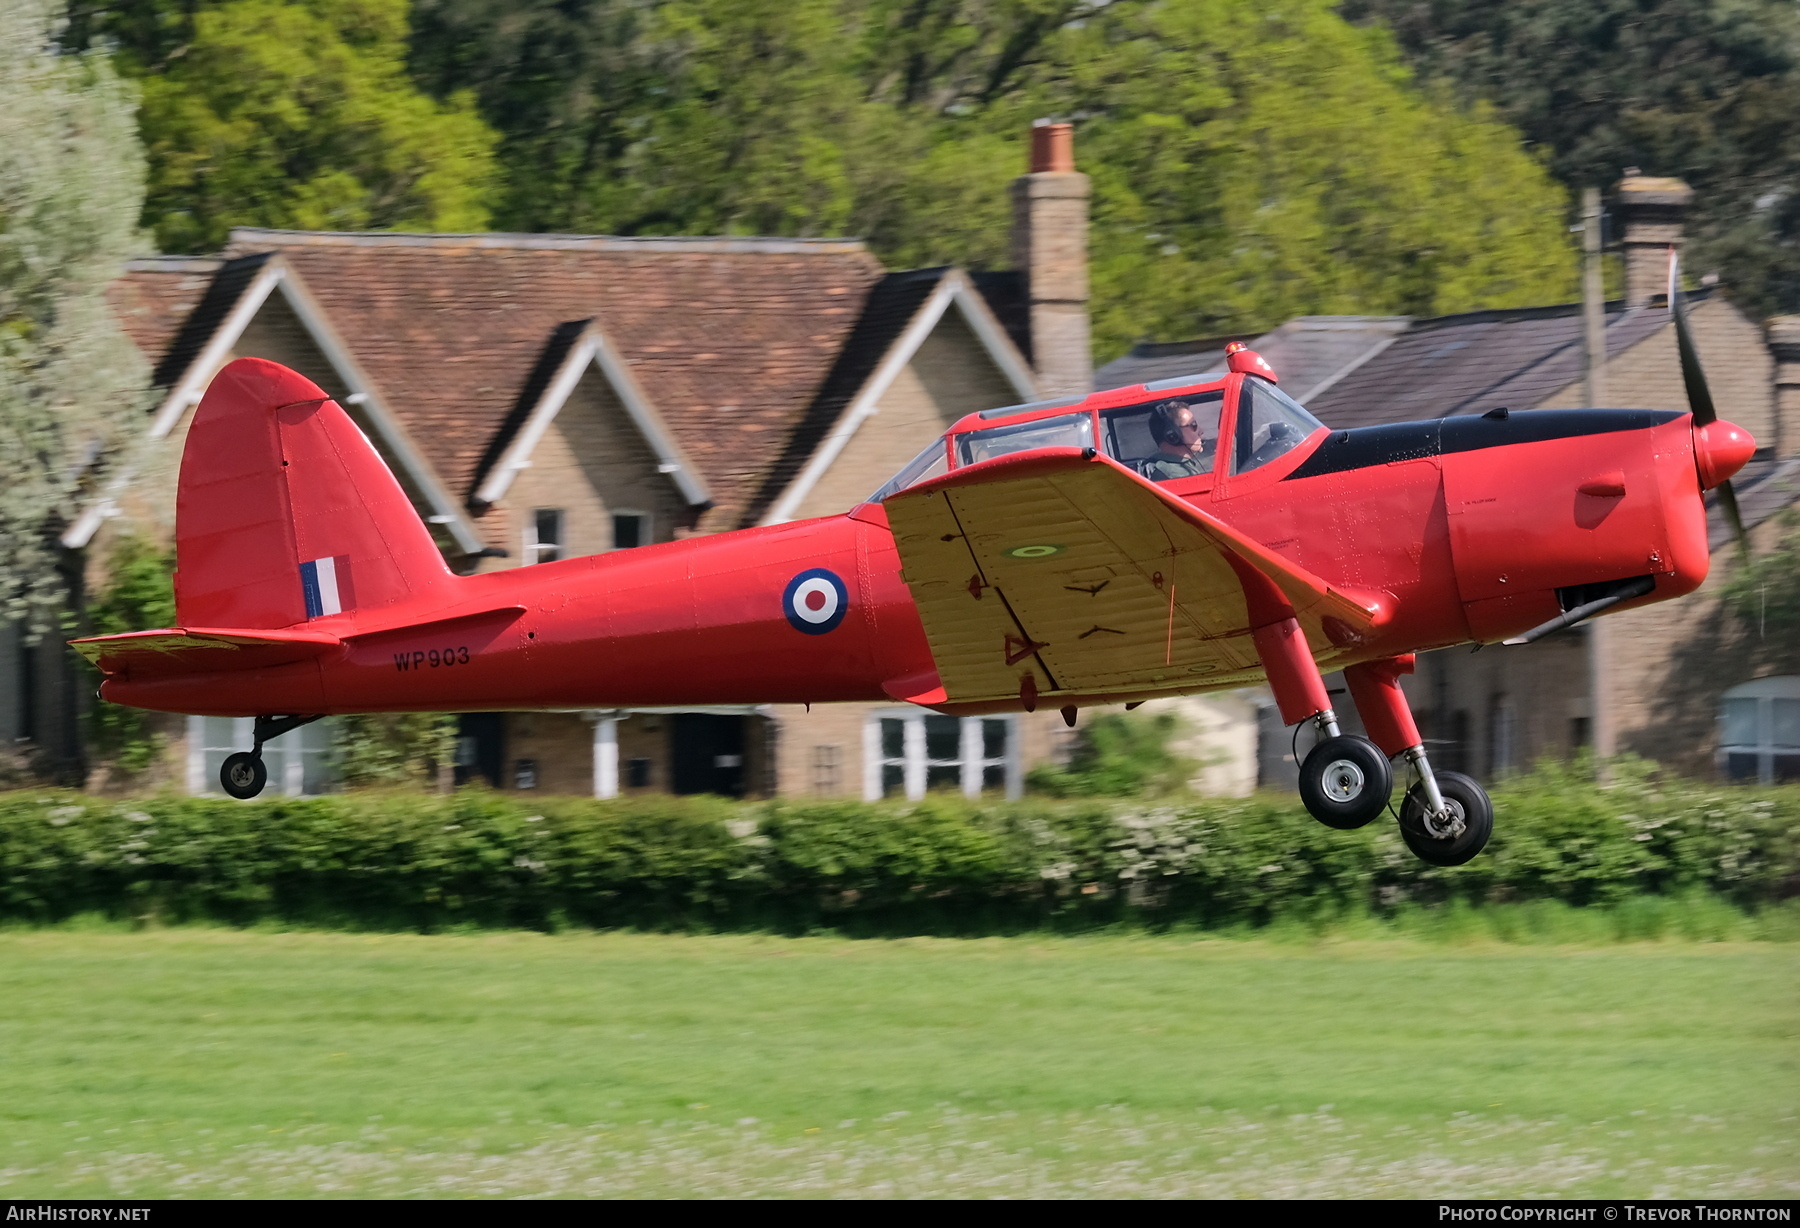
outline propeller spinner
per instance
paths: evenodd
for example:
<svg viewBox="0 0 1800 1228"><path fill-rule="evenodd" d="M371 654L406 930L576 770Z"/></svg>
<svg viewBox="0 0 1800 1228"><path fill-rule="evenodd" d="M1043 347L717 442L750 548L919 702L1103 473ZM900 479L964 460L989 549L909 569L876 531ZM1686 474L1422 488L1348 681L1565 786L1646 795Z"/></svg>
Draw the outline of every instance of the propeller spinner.
<svg viewBox="0 0 1800 1228"><path fill-rule="evenodd" d="M1734 532L1742 558L1748 559L1749 551L1747 535L1729 477L1749 460L1755 448L1754 438L1745 430L1718 417L1700 362L1688 322L1685 300L1680 288L1678 255L1671 246L1669 265L1668 304L1674 320L1684 385L1693 420L1695 457L1702 489L1717 489L1721 506Z"/></svg>

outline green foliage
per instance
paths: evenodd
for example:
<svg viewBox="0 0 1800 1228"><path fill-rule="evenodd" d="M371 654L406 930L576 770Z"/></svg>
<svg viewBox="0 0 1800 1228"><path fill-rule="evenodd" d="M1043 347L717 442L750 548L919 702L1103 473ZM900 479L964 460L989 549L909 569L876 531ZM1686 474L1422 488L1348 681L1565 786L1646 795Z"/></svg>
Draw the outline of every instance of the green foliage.
<svg viewBox="0 0 1800 1228"><path fill-rule="evenodd" d="M63 558L56 539L93 495L97 457L128 464L149 373L141 354L122 333L103 295L124 260L142 251L135 225L143 195L144 161L133 130L133 94L103 55L58 53L50 0L11 0L0 8L0 475L0 618L23 620L35 635L67 622L72 563Z"/></svg>
<svg viewBox="0 0 1800 1228"><path fill-rule="evenodd" d="M1167 794L1184 788L1196 765L1170 752L1167 743L1177 733L1180 724L1174 713L1145 714L1115 713L1092 717L1081 726L1067 766L1043 765L1030 772L1027 783L1035 791L1055 797L1132 797Z"/></svg>
<svg viewBox="0 0 1800 1228"><path fill-rule="evenodd" d="M124 536L115 543L107 561L108 587L88 606L91 634L110 635L177 626L172 578L175 566L174 553L137 536ZM89 712L90 744L92 751L128 774L141 773L159 758L167 739L152 729L144 710L97 702ZM87 674L97 687L99 677L90 667Z"/></svg>
<svg viewBox="0 0 1800 1228"><path fill-rule="evenodd" d="M1778 900L1800 873L1800 791L1707 787L1624 770L1605 788L1559 768L1524 777L1497 797L1500 818L1491 848L1465 868L1431 868L1408 854L1391 822L1344 834L1320 828L1292 799L1196 800L1147 807L1095 802L977 805L950 798L902 808L854 803L731 803L713 798L521 799L468 788L448 797L385 792L239 803L218 799L161 798L107 803L71 794L0 793L0 917L43 923L78 914L433 928L460 923L538 927L569 924L667 929L768 928L797 933L824 925L850 933L971 933L1113 924L1306 925L1427 905L1542 902L1617 909L1640 897L1718 897L1746 909Z"/></svg>
<svg viewBox="0 0 1800 1228"><path fill-rule="evenodd" d="M1294 315L1367 312L1424 315L1561 300L1573 294L1574 257L1562 229L1567 197L1520 146L1516 135L1479 108L1467 113L1415 89L1387 41L1347 26L1323 0L1254 4L1234 0L1191 0L1177 5L1116 8L1061 37L1055 66L1029 95L1038 111L1087 116L1078 127L1082 161L1095 177L1093 264L1096 353L1113 353L1141 336L1177 337L1266 328Z"/></svg>
<svg viewBox="0 0 1800 1228"><path fill-rule="evenodd" d="M1184 0L1106 5L1048 0L796 0L667 0L644 7L617 0L422 0L413 66L438 93L468 86L499 131L511 185L503 225L630 234L862 234L890 265L1009 265L1010 183L1024 168L1025 129L1036 116L1078 116L1078 162L1093 178L1093 285L1096 350L1103 358L1140 339L1255 329L1303 312L1441 312L1542 302L1573 294L1573 258L1563 226L1567 200L1508 129L1479 108L1468 112L1413 87L1388 39L1346 25L1324 0Z"/></svg>
<svg viewBox="0 0 1800 1228"><path fill-rule="evenodd" d="M1791 634L1800 631L1800 516L1791 507L1780 516L1781 535L1773 550L1756 557L1746 566L1738 565L1723 591L1724 601L1745 624L1765 634L1769 631Z"/></svg>
<svg viewBox="0 0 1800 1228"><path fill-rule="evenodd" d="M144 215L166 250L199 251L221 247L234 224L320 229L404 228L457 231L485 230L495 184L494 135L477 114L472 96L457 91L437 102L414 87L404 68L409 26L407 0L226 0L193 7L121 2L90 21L101 35L121 27L138 37L121 55L122 65L143 75L143 131L150 158L150 187Z"/></svg>
<svg viewBox="0 0 1800 1228"><path fill-rule="evenodd" d="M1424 77L1445 82L1466 103L1484 100L1546 153L1557 177L1572 188L1612 185L1626 166L1687 179L1696 189L1686 264L1697 272L1717 269L1752 316L1800 310L1800 196L1792 190L1800 164L1800 135L1791 119L1800 108L1800 12L1786 0L1417 0L1344 0L1340 8L1354 20L1389 24L1409 62Z"/></svg>
<svg viewBox="0 0 1800 1228"><path fill-rule="evenodd" d="M432 713L346 715L333 721L333 746L342 782L350 786L419 784L433 781L453 763L457 728L455 716Z"/></svg>

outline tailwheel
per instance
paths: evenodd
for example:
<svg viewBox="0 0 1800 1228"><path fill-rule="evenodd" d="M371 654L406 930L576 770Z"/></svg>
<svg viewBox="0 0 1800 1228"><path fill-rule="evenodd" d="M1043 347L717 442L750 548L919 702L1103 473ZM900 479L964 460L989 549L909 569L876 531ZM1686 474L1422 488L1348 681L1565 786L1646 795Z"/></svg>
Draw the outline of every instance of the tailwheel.
<svg viewBox="0 0 1800 1228"><path fill-rule="evenodd" d="M1461 773L1445 771L1435 774L1435 780L1446 807L1442 815L1432 815L1423 780L1406 792L1399 814L1399 825L1403 839L1414 855L1431 864L1441 866L1460 866L1480 853L1489 841L1493 825L1493 809L1488 795L1476 781Z"/></svg>
<svg viewBox="0 0 1800 1228"><path fill-rule="evenodd" d="M1299 790L1306 809L1314 818L1333 829L1350 830L1362 827L1379 815L1387 805L1392 787L1392 770L1387 756L1369 739L1352 735L1332 737L1316 745L1306 757L1299 772Z"/></svg>
<svg viewBox="0 0 1800 1228"><path fill-rule="evenodd" d="M259 754L251 752L236 752L226 757L222 765L220 775L221 786L228 795L241 800L252 798L261 793L267 781L268 771Z"/></svg>

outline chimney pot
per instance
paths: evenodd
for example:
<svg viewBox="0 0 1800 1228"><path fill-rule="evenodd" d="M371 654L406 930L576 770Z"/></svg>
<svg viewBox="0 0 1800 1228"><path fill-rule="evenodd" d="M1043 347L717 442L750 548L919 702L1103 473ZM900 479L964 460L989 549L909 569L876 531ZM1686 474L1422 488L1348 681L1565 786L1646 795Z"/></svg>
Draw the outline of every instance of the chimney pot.
<svg viewBox="0 0 1800 1228"><path fill-rule="evenodd" d="M1030 173L1074 173L1072 124L1038 120L1032 129Z"/></svg>

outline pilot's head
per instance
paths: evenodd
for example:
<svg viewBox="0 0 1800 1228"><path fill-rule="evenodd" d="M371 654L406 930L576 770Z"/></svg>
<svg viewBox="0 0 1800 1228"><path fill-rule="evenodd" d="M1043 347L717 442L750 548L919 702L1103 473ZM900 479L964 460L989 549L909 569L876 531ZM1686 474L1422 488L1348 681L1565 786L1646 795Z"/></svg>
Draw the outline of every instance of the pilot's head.
<svg viewBox="0 0 1800 1228"><path fill-rule="evenodd" d="M1162 450L1186 456L1201 451L1204 444L1201 427L1192 410L1185 401L1172 399L1155 405L1149 414L1148 425L1152 437Z"/></svg>

